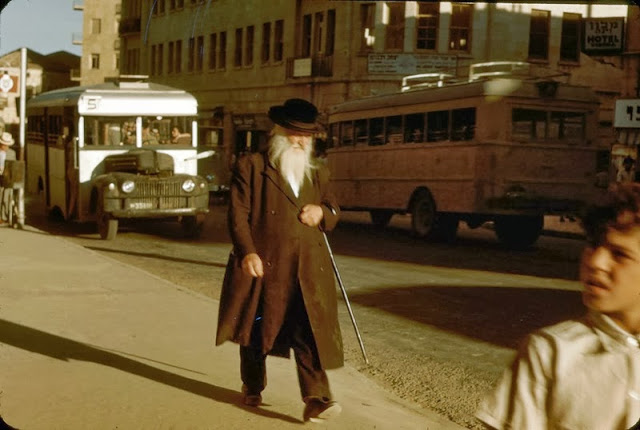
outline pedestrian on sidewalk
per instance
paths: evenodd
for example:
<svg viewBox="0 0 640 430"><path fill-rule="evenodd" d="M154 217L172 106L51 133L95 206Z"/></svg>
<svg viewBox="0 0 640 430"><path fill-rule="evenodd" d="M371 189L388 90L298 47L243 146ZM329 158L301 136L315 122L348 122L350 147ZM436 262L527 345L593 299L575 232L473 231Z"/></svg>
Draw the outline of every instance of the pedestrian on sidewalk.
<svg viewBox="0 0 640 430"><path fill-rule="evenodd" d="M337 313L337 299L330 257L321 232L333 229L338 220L339 208L328 188L328 170L323 164L315 162L313 155L313 135L321 130L317 122L318 111L314 105L303 99L289 99L282 105L270 107L269 117L275 123L268 146L264 151L242 156L235 164L231 185L228 219L233 246L222 287L216 344L229 340L239 344L243 402L251 406L260 406L266 383L266 356L271 355L288 357L293 348L302 399L305 403L303 421L323 421L340 413L341 407L333 398L325 370L343 366L343 348Z"/></svg>
<svg viewBox="0 0 640 430"><path fill-rule="evenodd" d="M582 256L580 267L580 279L583 285L582 300L588 311L584 318L562 322L540 330L530 335L518 353L510 368L506 370L495 391L481 403L477 417L492 429L576 429L587 430L640 428L640 282L640 183L621 183L611 189L608 202L600 206L592 206L582 221L588 241Z"/></svg>

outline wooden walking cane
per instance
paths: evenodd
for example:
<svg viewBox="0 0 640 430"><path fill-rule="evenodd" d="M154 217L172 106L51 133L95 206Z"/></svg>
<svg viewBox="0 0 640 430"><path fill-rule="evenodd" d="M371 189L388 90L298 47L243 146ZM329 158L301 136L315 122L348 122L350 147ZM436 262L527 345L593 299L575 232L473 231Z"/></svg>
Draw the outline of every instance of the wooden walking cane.
<svg viewBox="0 0 640 430"><path fill-rule="evenodd" d="M365 363L369 364L364 345L353 313L350 304L345 287L344 286L336 264L334 256L326 234L324 231L322 233L328 250L334 271L350 316L361 350Z"/></svg>

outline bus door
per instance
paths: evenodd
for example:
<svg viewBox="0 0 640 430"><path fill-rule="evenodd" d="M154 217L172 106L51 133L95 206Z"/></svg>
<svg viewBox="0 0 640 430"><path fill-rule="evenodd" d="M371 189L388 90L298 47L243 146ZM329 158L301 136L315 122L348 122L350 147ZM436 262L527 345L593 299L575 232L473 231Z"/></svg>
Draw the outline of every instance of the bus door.
<svg viewBox="0 0 640 430"><path fill-rule="evenodd" d="M67 217L67 192L65 154L65 149L62 138L61 131L61 124L62 116L53 111L47 110L46 114L45 147L45 158L46 162L45 173L45 192L48 209L60 211L65 220Z"/></svg>

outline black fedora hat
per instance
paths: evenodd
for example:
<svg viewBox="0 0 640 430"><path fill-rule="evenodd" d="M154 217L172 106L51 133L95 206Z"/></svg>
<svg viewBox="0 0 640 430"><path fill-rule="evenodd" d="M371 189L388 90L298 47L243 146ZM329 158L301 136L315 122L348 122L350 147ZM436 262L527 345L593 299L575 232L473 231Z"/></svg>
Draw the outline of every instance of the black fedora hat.
<svg viewBox="0 0 640 430"><path fill-rule="evenodd" d="M273 122L287 129L309 133L313 133L322 131L322 127L316 122L318 115L318 110L313 104L303 99L293 98L285 101L283 105L272 106L269 110L268 115Z"/></svg>

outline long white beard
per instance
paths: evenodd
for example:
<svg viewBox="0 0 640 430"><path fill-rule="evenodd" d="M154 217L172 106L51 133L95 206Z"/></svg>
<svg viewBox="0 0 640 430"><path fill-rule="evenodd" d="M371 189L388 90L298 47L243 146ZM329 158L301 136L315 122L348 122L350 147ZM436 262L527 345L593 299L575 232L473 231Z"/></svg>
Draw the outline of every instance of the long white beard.
<svg viewBox="0 0 640 430"><path fill-rule="evenodd" d="M284 178L293 180L298 188L302 183L305 176L311 179L311 172L314 168L311 157L312 153L312 145L307 145L302 149L294 147L289 141L286 135L276 134L270 138L269 154L269 158L271 162L279 171Z"/></svg>

